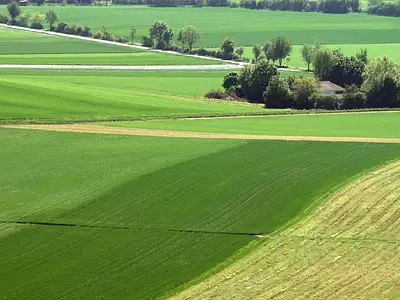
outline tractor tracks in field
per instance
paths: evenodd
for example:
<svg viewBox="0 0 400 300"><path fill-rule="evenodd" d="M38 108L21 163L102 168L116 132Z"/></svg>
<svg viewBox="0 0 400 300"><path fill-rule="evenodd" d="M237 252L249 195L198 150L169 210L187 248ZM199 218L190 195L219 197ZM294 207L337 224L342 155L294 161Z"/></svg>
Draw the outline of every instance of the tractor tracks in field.
<svg viewBox="0 0 400 300"><path fill-rule="evenodd" d="M149 129L118 127L89 124L59 124L55 125L2 125L0 128L27 129L64 132L87 133L126 135L162 137L189 138L220 139L231 139L254 140L273 140L296 141L314 141L337 142L351 142L374 143L400 143L400 138L378 138L356 137L335 137L313 136L283 136L247 134L210 133L200 132L180 131Z"/></svg>
<svg viewBox="0 0 400 300"><path fill-rule="evenodd" d="M205 234L222 235L249 236L259 238L265 237L263 233L240 232L218 231L209 231L205 230L185 229L163 228L130 227L128 226L97 225L84 224L72 223L61 223L55 222L33 221L0 221L0 224L15 225L25 225L42 226L59 227L82 228L104 229L127 230L135 231L154 232L165 232L186 233Z"/></svg>

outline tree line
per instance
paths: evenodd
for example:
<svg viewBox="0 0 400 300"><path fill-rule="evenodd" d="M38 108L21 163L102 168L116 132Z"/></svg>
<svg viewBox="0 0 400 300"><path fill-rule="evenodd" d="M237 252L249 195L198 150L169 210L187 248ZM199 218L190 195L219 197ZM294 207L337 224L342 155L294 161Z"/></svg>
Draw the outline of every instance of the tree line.
<svg viewBox="0 0 400 300"><path fill-rule="evenodd" d="M207 93L206 97L223 99L246 100L250 102L264 103L267 108L321 109L350 109L373 108L400 108L400 66L393 62L387 56L368 61L366 50L361 51L356 57L347 57L339 50L331 51L321 47L314 52L314 76L290 76L283 78L276 67L265 59L258 60L255 64L246 66L239 72L230 72L224 76L222 85L225 92L211 91ZM345 88L343 95L339 96L334 94L322 94L319 85L319 80L330 80L339 84Z"/></svg>

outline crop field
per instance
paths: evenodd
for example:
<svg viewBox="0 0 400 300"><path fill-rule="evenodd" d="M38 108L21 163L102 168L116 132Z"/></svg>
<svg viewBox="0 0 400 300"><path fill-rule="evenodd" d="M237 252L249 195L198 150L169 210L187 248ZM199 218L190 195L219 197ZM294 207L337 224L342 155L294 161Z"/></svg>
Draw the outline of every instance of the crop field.
<svg viewBox="0 0 400 300"><path fill-rule="evenodd" d="M268 239L253 252L220 273L184 292L173 299L232 299L246 291L246 296L250 299L293 299L301 295L308 299L348 299L349 297L359 299L398 299L400 295L399 283L400 275L398 267L400 258L399 251L400 242L399 238L400 230L399 216L400 204L399 200L400 190L400 162L398 161L375 171L333 196L309 216L290 228Z"/></svg>
<svg viewBox="0 0 400 300"><path fill-rule="evenodd" d="M2 70L0 77L0 119L15 118L68 118L107 117L135 116L204 113L230 113L263 112L259 106L244 103L230 102L207 101L202 98L206 91L220 85L224 72L215 72L211 71L199 72L187 71L181 72L169 71L122 71L88 70Z"/></svg>
<svg viewBox="0 0 400 300"><path fill-rule="evenodd" d="M120 122L106 123L106 125L139 128L172 130L196 132L223 133L246 134L272 135L281 136L317 136L340 137L365 137L400 138L400 111L396 112L389 112L349 114L331 114L309 115L272 116L258 117L198 119L196 120L157 120L125 122Z"/></svg>
<svg viewBox="0 0 400 300"><path fill-rule="evenodd" d="M144 50L105 44L62 37L43 35L29 32L0 28L0 64L51 64L74 65L135 65L139 66L150 65L184 65L221 64L217 61L200 59L169 54L152 52Z"/></svg>
<svg viewBox="0 0 400 300"><path fill-rule="evenodd" d="M353 54L363 48L367 48L371 57L387 55L396 61L400 62L400 22L399 18L383 17L357 14L337 15L314 13L263 11L258 11L242 9L212 8L207 7L199 8L191 7L169 8L154 8L142 6L79 7L68 6L64 7L57 7L61 20L72 23L87 25L98 31L104 23L111 32L121 35L128 35L130 26L135 25L137 29L137 41L140 42L141 36L147 35L149 26L156 20L165 21L171 26L175 33L176 39L178 30L188 24L195 25L203 36L198 46L217 48L225 37L232 37L237 46L251 46L264 43L277 35L281 35L290 40L295 47L289 64L294 67L304 67L299 50L301 44L318 42L333 48L341 48L347 54ZM36 7L30 6L28 10L45 12L48 7ZM247 48L245 56L252 57L251 48Z"/></svg>
<svg viewBox="0 0 400 300"><path fill-rule="evenodd" d="M221 263L257 239L255 235L271 233L302 213L308 207L317 203L324 195L358 174L397 157L400 152L399 145L350 143L208 140L118 136L77 133L62 133L9 129L0 129L1 153L2 163L6 172L0 173L0 221L0 250L3 255L0 264L1 292L6 299L42 298L46 292L46 299L102 299L143 299L161 297L180 289L182 285L215 268Z"/></svg>

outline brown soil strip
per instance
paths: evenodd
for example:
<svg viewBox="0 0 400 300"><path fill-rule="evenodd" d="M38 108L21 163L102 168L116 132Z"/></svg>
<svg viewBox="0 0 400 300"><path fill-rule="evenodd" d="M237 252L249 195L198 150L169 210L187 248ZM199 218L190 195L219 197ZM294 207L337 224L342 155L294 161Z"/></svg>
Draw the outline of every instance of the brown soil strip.
<svg viewBox="0 0 400 300"><path fill-rule="evenodd" d="M89 133L112 134L146 136L165 137L192 138L223 139L265 140L276 140L299 141L320 141L343 142L357 142L380 143L400 143L400 138L374 138L352 137L335 137L301 136L280 136L262 135L240 134L210 133L194 132L146 129L130 128L105 126L89 124L64 124L60 125L4 125L0 127L5 128L29 129L55 131Z"/></svg>

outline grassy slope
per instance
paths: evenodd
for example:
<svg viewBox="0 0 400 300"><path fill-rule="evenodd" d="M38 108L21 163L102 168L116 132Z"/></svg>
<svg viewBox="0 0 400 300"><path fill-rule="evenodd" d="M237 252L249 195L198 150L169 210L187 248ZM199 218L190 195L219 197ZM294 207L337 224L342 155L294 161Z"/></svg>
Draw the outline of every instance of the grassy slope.
<svg viewBox="0 0 400 300"><path fill-rule="evenodd" d="M91 42L67 38L43 35L29 32L0 28L0 55L7 54L57 54L64 53L62 54L79 53L105 53L128 52L141 52L141 50Z"/></svg>
<svg viewBox="0 0 400 300"><path fill-rule="evenodd" d="M192 7L176 8L154 8L142 6L79 7L71 6L56 7L62 21L87 25L97 30L104 24L108 27L111 32L122 35L128 35L130 26L135 25L137 29L137 40L148 33L148 27L156 20L165 21L169 23L176 34L183 25L191 24L197 27L202 35L201 44L208 47L219 47L222 39L229 36L233 38L237 45L249 46L259 43L263 43L267 40L279 34L291 40L293 44L310 43L318 39L321 43L339 44L372 43L376 44L383 43L400 43L400 19L396 18L370 16L357 14L335 15L316 13L257 11L242 9L218 8L196 8ZM28 10L45 12L49 7L32 7L24 8Z"/></svg>
<svg viewBox="0 0 400 300"><path fill-rule="evenodd" d="M286 116L235 118L200 120L158 120L108 123L108 125L115 126L175 130L205 132L222 133L233 133L252 134L306 136L327 136L350 137L377 137L400 138L400 112L380 112L378 113L350 114L333 114L317 115L295 116Z"/></svg>
<svg viewBox="0 0 400 300"><path fill-rule="evenodd" d="M301 212L314 201L351 176L398 156L400 150L399 145L262 141L218 141L45 132L1 129L0 134L2 161L6 171L0 174L0 197L5 200L0 203L0 220L5 221L49 221L104 226L125 226L131 229L88 228L21 225L0 225L0 251L4 254L0 263L0 288L7 299L36 298L63 299L143 299L160 295L204 273L251 241L251 237L241 236L164 232L167 228L249 232L271 232ZM138 231L137 228L153 228L155 231Z"/></svg>
<svg viewBox="0 0 400 300"><path fill-rule="evenodd" d="M194 97L201 97L209 90L219 86L223 75L227 72L149 72L66 70L62 71L54 70L3 70L0 79L0 118L24 117L37 118L123 116L162 115L168 114L234 112L262 112L262 109L253 105L243 104L238 105L221 102L210 102Z"/></svg>
<svg viewBox="0 0 400 300"><path fill-rule="evenodd" d="M0 64L65 64L69 65L73 64L82 65L184 65L221 64L221 62L161 53L157 53L143 50L104 44L67 38L43 35L40 34L0 28Z"/></svg>
<svg viewBox="0 0 400 300"><path fill-rule="evenodd" d="M198 299L199 297L209 299L225 299L240 298L244 295L250 299L258 298L267 299L275 298L284 299L294 299L301 295L307 299L398 299L400 295L400 288L398 284L400 277L398 265L400 258L400 246L399 242L400 226L398 212L400 208L400 162L397 161L370 174L329 199L312 214L294 226L281 233L262 241L263 245L249 255L218 274L186 291L174 299Z"/></svg>

